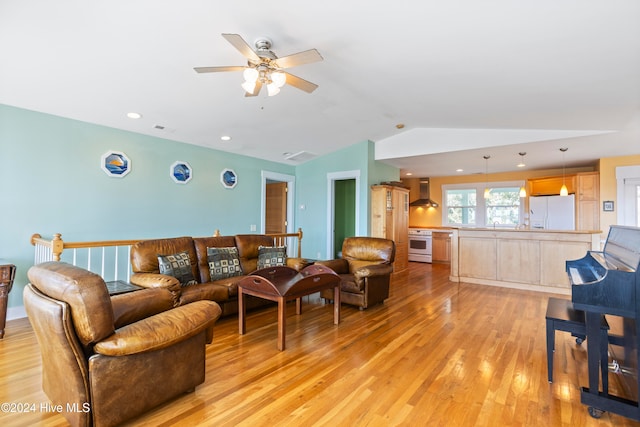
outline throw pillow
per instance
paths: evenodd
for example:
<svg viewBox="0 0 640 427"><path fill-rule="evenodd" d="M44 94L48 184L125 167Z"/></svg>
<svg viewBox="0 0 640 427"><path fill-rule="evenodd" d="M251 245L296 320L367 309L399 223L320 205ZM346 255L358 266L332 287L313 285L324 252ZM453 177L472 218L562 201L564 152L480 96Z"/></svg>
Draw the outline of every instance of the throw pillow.
<svg viewBox="0 0 640 427"><path fill-rule="evenodd" d="M189 254L186 251L170 255L158 255L159 269L160 273L163 274L172 276L178 279L182 286L187 286L197 284L197 282L193 274L191 266L191 262Z"/></svg>
<svg viewBox="0 0 640 427"><path fill-rule="evenodd" d="M286 250L286 246L278 247L273 247L259 246L258 251L258 260L257 269L268 268L276 266L285 266L287 257Z"/></svg>
<svg viewBox="0 0 640 427"><path fill-rule="evenodd" d="M212 282L213 281L241 275L243 274L242 268L240 263L238 251L236 247L222 247L216 248L207 247L207 258Z"/></svg>

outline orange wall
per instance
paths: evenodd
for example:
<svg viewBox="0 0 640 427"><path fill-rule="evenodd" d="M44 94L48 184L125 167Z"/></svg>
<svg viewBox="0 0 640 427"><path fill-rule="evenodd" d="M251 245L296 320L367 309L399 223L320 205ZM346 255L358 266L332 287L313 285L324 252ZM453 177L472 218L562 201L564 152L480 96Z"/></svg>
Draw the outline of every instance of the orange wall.
<svg viewBox="0 0 640 427"><path fill-rule="evenodd" d="M609 226L617 224L617 211L618 207L617 194L616 167L623 166L635 166L640 165L640 155L635 155L631 156L627 156L606 158L600 159L599 165L600 175L600 202L605 201L614 201L614 212L606 212L600 211L600 225L605 237L608 232Z"/></svg>
<svg viewBox="0 0 640 427"><path fill-rule="evenodd" d="M549 170L522 171L488 174L461 175L442 177L436 177L430 178L430 195L433 200L440 204L439 208L410 207L409 225L415 227L435 227L442 226L442 186L448 184L488 182L516 181L520 180L525 181L529 179L562 175L562 169L547 169ZM410 202L419 198L419 178L403 178L402 182L410 188ZM596 169L593 167L585 167L581 168L567 168L565 173L570 175L580 172L590 172Z"/></svg>
<svg viewBox="0 0 640 427"><path fill-rule="evenodd" d="M562 175L562 169L548 169L550 170L527 171L518 171L514 172L490 174L486 176L482 174L458 176L438 177L430 178L430 197L441 205L437 208L410 207L410 216L409 220L410 226L419 227L437 227L442 225L442 185L449 184L525 180L544 177L558 176ZM566 174L574 174L579 172L600 171L600 206L604 200L613 200L615 209L613 212L604 212L600 208L600 226L605 239L608 232L609 226L617 223L617 210L618 206L617 199L616 167L640 165L640 155L605 158L600 159L597 167L585 168L576 168L566 169ZM410 200L416 200L419 195L419 178L402 179L410 188Z"/></svg>

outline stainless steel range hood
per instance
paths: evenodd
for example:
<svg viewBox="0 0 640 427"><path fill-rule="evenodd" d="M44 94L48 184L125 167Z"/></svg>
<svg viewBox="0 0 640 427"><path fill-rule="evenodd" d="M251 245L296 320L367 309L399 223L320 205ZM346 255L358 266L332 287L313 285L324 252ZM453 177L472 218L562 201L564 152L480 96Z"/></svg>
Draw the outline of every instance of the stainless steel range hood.
<svg viewBox="0 0 640 427"><path fill-rule="evenodd" d="M437 207L440 205L431 199L430 198L430 189L429 178L420 178L420 194L419 199L414 201L410 203L410 206Z"/></svg>

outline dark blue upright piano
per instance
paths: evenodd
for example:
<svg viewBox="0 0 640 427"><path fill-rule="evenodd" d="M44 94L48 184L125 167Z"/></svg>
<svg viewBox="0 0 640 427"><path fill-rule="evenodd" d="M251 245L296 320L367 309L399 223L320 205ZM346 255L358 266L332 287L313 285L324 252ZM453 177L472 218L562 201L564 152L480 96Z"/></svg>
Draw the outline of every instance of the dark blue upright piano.
<svg viewBox="0 0 640 427"><path fill-rule="evenodd" d="M566 270L571 283L573 308L585 311L587 344L589 387L583 387L581 394L581 402L589 407L589 413L594 417L599 417L604 410L640 421L640 408L638 401L609 394L607 387L600 388L600 328L602 315L623 317L623 336L608 336L609 343L623 348L625 368L619 369L632 374L633 395L638 396L640 389L640 382L637 372L640 361L640 352L638 351L639 333L636 323L640 317L640 231L639 227L619 226L611 226L603 251L589 251L582 259L566 261Z"/></svg>

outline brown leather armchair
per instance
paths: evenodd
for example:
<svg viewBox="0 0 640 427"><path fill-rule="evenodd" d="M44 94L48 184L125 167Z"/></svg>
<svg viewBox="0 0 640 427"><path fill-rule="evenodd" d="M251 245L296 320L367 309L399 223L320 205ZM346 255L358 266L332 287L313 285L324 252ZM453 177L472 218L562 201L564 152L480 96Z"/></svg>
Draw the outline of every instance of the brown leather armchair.
<svg viewBox="0 0 640 427"><path fill-rule="evenodd" d="M349 237L344 240L342 248L342 258L332 260L315 262L329 267L341 276L341 302L358 306L361 310L375 304L383 302L389 295L389 289L390 277L393 270L392 264L395 257L395 244L392 240L372 237ZM321 291L321 297L328 300L333 298L333 290Z"/></svg>
<svg viewBox="0 0 640 427"><path fill-rule="evenodd" d="M24 305L42 351L43 389L53 404L61 406L63 414L72 426L111 426L119 424L185 392L192 391L205 380L205 345L212 340L213 326L222 311L216 302L200 301L174 308L172 294L166 289L147 289L111 297L102 278L92 272L61 262L48 262L31 267L28 272L30 282L24 289Z"/></svg>

